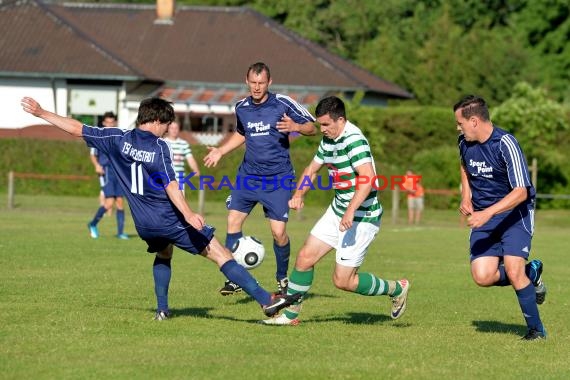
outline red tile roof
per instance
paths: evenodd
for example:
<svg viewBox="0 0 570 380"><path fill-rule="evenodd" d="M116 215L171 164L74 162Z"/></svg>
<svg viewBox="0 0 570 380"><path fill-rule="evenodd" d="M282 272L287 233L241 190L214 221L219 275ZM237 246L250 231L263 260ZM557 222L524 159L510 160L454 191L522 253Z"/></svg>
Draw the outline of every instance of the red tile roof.
<svg viewBox="0 0 570 380"><path fill-rule="evenodd" d="M128 77L172 83L183 82L185 88L176 95L187 100L193 97L188 91L202 84L208 89L216 86L227 89L209 96L229 97L229 91L245 90L244 81L247 67L255 61L264 61L271 68L274 85L302 87L313 93L363 90L391 98L411 98L411 94L397 85L382 79L286 29L272 20L248 8L234 7L213 7L177 6L172 25L154 23L156 16L155 5L125 4L102 4L44 3L34 0L22 0L0 6L0 23L4 32L0 42L0 72L18 73L22 75L39 73L86 78L121 78ZM162 91L174 91L165 87Z"/></svg>
<svg viewBox="0 0 570 380"><path fill-rule="evenodd" d="M109 54L91 42L88 36L84 36L81 32L54 16L47 7L34 1L26 1L21 3L10 3L6 5L0 5L0 25L2 25L2 38L0 38L0 72L57 74L64 73L69 77L84 75L116 77L137 76L136 71L116 57Z"/></svg>

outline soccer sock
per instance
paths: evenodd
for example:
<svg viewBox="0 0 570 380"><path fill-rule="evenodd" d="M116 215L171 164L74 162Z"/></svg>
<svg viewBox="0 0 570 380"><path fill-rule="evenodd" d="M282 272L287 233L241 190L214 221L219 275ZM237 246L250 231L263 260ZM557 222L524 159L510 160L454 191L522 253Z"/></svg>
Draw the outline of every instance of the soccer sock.
<svg viewBox="0 0 570 380"><path fill-rule="evenodd" d="M287 273L288 269L290 253L290 241L287 242L286 245L282 246L277 245L277 243L274 239L273 243L273 247L276 259L277 268L276 273L276 279L281 280L287 277Z"/></svg>
<svg viewBox="0 0 570 380"><path fill-rule="evenodd" d="M155 257L153 265L153 274L155 286L155 292L157 300L157 310L168 311L168 290L171 277L171 259L166 259Z"/></svg>
<svg viewBox="0 0 570 380"><path fill-rule="evenodd" d="M536 303L535 286L531 283L526 287L519 290L515 290L521 310L526 321L526 323L529 329L535 329L539 331L544 331L544 330L539 314L538 307Z"/></svg>
<svg viewBox="0 0 570 380"><path fill-rule="evenodd" d="M124 228L125 218L125 214L124 210L117 210L116 214L117 224L118 235L119 235L123 234Z"/></svg>
<svg viewBox="0 0 570 380"><path fill-rule="evenodd" d="M302 294L302 297L308 292L312 284L314 276L314 268L312 268L308 271L299 271L295 268L294 268L289 279L287 295L292 295L300 293ZM300 303L302 302L302 298L301 301L296 302L295 304L289 307L284 310L284 314L287 318L291 319L295 319L298 315L300 311Z"/></svg>
<svg viewBox="0 0 570 380"><path fill-rule="evenodd" d="M384 280L377 277L372 274L368 273L358 273L358 286L354 292L363 295L371 296L384 295L397 296L401 294L402 288L398 281Z"/></svg>
<svg viewBox="0 0 570 380"><path fill-rule="evenodd" d="M233 258L221 266L220 271L232 282L240 286L245 292L251 296L261 305L271 305L271 294L261 287L258 283L245 268L239 265Z"/></svg>
<svg viewBox="0 0 570 380"><path fill-rule="evenodd" d="M509 286L510 284L510 282L506 274L505 268L503 264L502 264L498 266L499 275L499 279L495 284L494 282L493 286Z"/></svg>
<svg viewBox="0 0 570 380"><path fill-rule="evenodd" d="M101 206L97 211L93 219L90 223L90 224L94 226L98 224L98 223L104 215L106 211L105 207L103 206Z"/></svg>
<svg viewBox="0 0 570 380"><path fill-rule="evenodd" d="M239 238L243 237L243 235L242 231L238 231L240 232L232 233L227 233L226 237L225 246L225 247L231 251L232 248L236 241L240 239Z"/></svg>

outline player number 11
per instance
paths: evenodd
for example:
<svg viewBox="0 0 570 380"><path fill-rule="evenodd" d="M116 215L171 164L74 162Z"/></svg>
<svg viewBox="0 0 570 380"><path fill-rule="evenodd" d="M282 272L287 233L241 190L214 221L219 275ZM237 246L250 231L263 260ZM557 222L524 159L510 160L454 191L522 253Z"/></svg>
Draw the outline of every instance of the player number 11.
<svg viewBox="0 0 570 380"><path fill-rule="evenodd" d="M144 180L143 178L142 165L135 162L131 163L131 192L135 194L144 195L144 191L143 184Z"/></svg>

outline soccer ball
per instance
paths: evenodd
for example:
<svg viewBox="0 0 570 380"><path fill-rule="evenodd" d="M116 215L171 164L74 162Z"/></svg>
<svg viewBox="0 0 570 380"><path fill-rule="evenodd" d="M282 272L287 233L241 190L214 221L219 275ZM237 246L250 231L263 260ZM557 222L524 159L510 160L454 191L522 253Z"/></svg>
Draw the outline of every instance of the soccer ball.
<svg viewBox="0 0 570 380"><path fill-rule="evenodd" d="M254 269L262 263L265 256L265 249L261 242L253 236L243 236L234 244L231 250L233 256L236 262L248 270Z"/></svg>

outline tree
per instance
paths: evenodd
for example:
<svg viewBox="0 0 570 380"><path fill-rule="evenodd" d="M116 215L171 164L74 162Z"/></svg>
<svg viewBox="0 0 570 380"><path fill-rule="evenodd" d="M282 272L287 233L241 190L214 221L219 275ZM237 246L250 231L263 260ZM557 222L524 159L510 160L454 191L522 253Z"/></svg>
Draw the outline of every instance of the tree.
<svg viewBox="0 0 570 380"><path fill-rule="evenodd" d="M525 82L519 82L514 87L511 97L493 110L492 117L499 125L513 133L524 147L528 155L536 155L548 153L556 143L559 133L569 129L566 118L564 109L562 105L548 98L546 91L542 88L535 88Z"/></svg>
<svg viewBox="0 0 570 380"><path fill-rule="evenodd" d="M535 88L525 82L520 82L514 86L512 96L492 111L492 119L501 127L514 134L525 152L527 159L537 158L539 163L540 183L541 192L550 192L556 189L559 191L570 182L568 175L566 155L566 147L561 146L557 143L567 136L569 125L566 111L562 105L548 98L546 91L542 88ZM570 191L567 187L565 192Z"/></svg>

